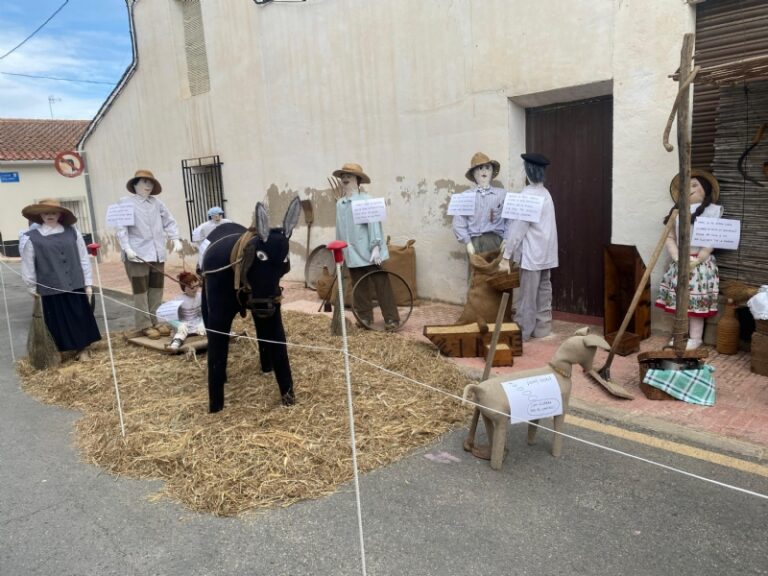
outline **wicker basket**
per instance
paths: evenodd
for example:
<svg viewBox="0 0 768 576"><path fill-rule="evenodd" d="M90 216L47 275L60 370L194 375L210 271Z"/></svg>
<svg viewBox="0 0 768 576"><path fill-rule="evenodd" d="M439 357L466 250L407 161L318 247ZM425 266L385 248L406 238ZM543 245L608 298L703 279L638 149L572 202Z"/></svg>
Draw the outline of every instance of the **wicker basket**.
<svg viewBox="0 0 768 576"><path fill-rule="evenodd" d="M755 331L760 334L768 335L768 320L755 320Z"/></svg>
<svg viewBox="0 0 768 576"><path fill-rule="evenodd" d="M520 286L520 279L519 268L515 267L508 273L500 272L488 278L488 285L494 289L501 292L510 291Z"/></svg>

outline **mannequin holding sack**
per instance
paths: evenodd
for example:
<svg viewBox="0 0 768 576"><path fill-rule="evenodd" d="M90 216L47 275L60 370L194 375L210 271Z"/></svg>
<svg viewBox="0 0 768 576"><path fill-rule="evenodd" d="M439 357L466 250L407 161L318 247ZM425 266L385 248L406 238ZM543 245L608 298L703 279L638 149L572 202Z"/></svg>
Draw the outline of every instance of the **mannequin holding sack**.
<svg viewBox="0 0 768 576"><path fill-rule="evenodd" d="M678 262L680 257L688 257L690 261L688 316L689 320L689 339L686 347L689 351L702 345L705 319L717 314L719 289L719 274L712 247L702 247L691 245L689 255L680 255L678 250L677 224L670 232L666 242L666 248L671 261L660 283L658 296L655 305L672 314L676 312L676 297L678 282ZM694 169L691 173L690 197L691 219L691 231L698 216L721 219L723 212L722 206L716 204L719 194L719 184L715 177L707 171ZM675 175L670 185L670 193L677 207L679 195L679 175ZM665 225L670 216L664 219Z"/></svg>

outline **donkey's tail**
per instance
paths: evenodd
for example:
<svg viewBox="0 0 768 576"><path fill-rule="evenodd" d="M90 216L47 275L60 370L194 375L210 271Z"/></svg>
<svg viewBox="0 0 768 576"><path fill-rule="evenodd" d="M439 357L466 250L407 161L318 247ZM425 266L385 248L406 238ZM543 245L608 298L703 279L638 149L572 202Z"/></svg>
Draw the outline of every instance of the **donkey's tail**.
<svg viewBox="0 0 768 576"><path fill-rule="evenodd" d="M462 405L466 405L468 400L469 395L472 394L473 398L477 399L476 398L475 390L479 388L476 384L469 384L463 389L462 401Z"/></svg>

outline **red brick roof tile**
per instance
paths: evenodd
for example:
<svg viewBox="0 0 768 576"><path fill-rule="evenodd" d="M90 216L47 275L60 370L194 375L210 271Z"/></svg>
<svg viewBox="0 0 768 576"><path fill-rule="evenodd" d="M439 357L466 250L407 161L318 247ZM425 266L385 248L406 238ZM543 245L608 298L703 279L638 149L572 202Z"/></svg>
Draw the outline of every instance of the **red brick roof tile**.
<svg viewBox="0 0 768 576"><path fill-rule="evenodd" d="M53 160L59 152L73 150L89 123L87 120L48 120L26 119L0 119L0 160L5 161L32 160Z"/></svg>

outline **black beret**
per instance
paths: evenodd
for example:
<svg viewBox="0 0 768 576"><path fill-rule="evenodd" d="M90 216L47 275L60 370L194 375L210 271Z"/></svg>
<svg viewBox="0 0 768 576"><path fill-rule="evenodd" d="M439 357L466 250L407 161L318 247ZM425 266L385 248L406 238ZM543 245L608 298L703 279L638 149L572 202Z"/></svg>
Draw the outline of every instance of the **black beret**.
<svg viewBox="0 0 768 576"><path fill-rule="evenodd" d="M544 155L536 153L525 153L521 154L521 158L527 162L537 165L542 166L546 166L550 164L550 161Z"/></svg>

